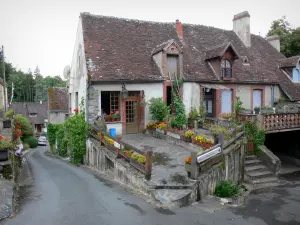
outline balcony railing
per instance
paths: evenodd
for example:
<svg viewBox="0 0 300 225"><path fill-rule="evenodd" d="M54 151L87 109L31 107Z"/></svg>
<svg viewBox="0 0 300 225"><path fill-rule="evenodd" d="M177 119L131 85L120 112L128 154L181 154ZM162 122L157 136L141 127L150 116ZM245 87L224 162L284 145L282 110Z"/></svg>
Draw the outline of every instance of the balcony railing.
<svg viewBox="0 0 300 225"><path fill-rule="evenodd" d="M259 115L257 116L257 120L261 127L262 128L263 128L267 131L274 131L279 130L294 129L299 128L300 130L300 113L289 113L283 114L275 113L277 114Z"/></svg>

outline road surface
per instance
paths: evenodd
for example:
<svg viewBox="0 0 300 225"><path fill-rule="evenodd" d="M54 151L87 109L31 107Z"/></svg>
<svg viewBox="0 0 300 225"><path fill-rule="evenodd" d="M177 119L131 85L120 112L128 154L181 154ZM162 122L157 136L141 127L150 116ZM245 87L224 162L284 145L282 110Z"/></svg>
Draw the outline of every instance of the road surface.
<svg viewBox="0 0 300 225"><path fill-rule="evenodd" d="M229 210L221 210L211 213L207 210L203 211L203 205L199 204L174 210L166 210L155 208L140 197L134 195L126 191L116 184L103 181L95 176L86 169L74 166L60 160L44 155L48 147L39 147L29 153L26 157L32 168L34 180L34 185L27 189L28 194L19 214L3 223L7 225L123 225L191 225L195 224L202 225L234 224L239 225L248 225L252 224L259 225L299 224L300 219L297 211L300 206L300 200L299 196L300 190L299 185L295 184L292 186L280 189L273 189L255 193L250 197L246 207Z"/></svg>

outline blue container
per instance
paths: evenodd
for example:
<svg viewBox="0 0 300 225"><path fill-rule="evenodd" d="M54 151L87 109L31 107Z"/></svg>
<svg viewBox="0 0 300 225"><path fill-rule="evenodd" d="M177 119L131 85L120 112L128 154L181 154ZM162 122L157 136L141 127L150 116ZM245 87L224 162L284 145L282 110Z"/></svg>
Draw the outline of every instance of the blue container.
<svg viewBox="0 0 300 225"><path fill-rule="evenodd" d="M112 137L116 137L116 128L110 128L109 131L110 136Z"/></svg>

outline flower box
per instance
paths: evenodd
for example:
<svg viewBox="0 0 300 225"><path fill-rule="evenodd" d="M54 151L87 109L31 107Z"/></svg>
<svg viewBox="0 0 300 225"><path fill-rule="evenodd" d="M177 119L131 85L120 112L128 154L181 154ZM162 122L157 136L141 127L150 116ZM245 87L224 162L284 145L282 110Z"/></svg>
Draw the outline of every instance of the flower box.
<svg viewBox="0 0 300 225"><path fill-rule="evenodd" d="M0 150L0 161L7 161L9 157L9 155L8 150Z"/></svg>
<svg viewBox="0 0 300 225"><path fill-rule="evenodd" d="M144 165L140 163L136 160L130 157L130 164L137 169L142 172L145 173L145 165Z"/></svg>
<svg viewBox="0 0 300 225"><path fill-rule="evenodd" d="M167 130L167 135L176 139L179 139L180 141L181 137L180 134L175 133L168 131Z"/></svg>
<svg viewBox="0 0 300 225"><path fill-rule="evenodd" d="M106 147L108 147L106 148L114 152L115 153L119 152L118 151L118 150L115 146L110 144L111 143L105 142L104 142Z"/></svg>
<svg viewBox="0 0 300 225"><path fill-rule="evenodd" d="M166 131L158 128L156 128L156 132L162 134L166 134Z"/></svg>
<svg viewBox="0 0 300 225"><path fill-rule="evenodd" d="M183 141L191 143L192 142L192 138L185 137L184 135L181 135L181 140L183 140Z"/></svg>

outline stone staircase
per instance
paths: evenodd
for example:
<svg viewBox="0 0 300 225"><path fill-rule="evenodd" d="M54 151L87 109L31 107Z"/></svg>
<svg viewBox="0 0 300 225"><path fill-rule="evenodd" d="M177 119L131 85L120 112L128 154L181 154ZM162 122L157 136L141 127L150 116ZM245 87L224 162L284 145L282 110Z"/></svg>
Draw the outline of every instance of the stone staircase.
<svg viewBox="0 0 300 225"><path fill-rule="evenodd" d="M245 182L251 184L256 188L272 186L277 186L279 182L278 178L275 175L268 167L264 165L262 161L258 159L256 155L250 155L252 156L247 156L245 162Z"/></svg>

